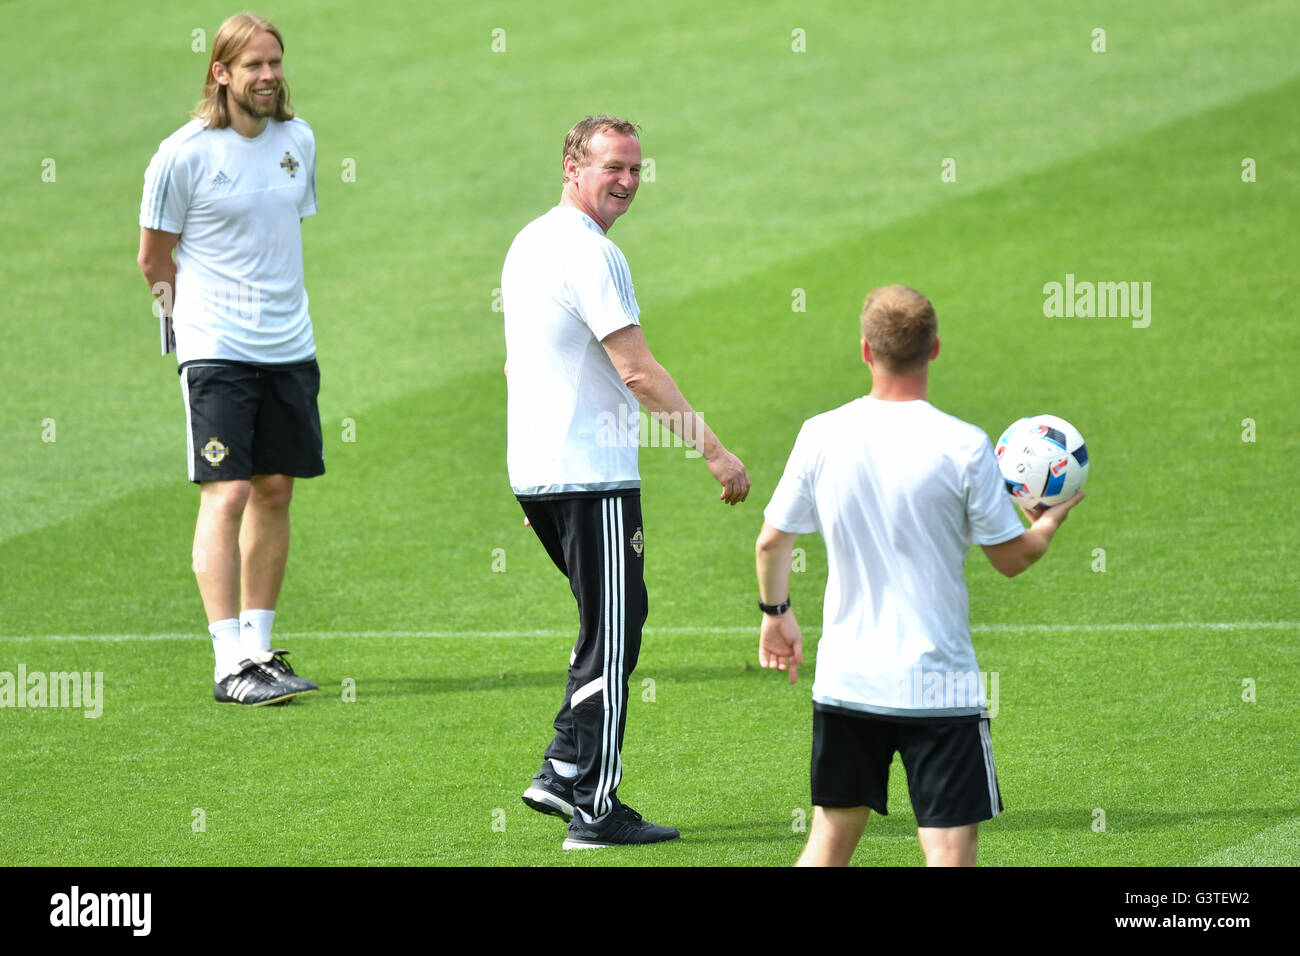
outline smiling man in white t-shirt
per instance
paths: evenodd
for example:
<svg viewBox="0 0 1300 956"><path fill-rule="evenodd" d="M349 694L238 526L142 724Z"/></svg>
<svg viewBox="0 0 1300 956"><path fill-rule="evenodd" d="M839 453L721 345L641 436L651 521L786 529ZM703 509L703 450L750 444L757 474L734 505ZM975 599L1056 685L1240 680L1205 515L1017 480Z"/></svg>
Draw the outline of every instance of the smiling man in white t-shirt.
<svg viewBox="0 0 1300 956"><path fill-rule="evenodd" d="M639 408L665 415L668 425L703 458L727 505L745 500L750 484L743 463L723 446L648 349L626 258L606 234L635 198L642 160L637 127L624 119L603 115L585 118L567 133L563 155L563 190L559 204L524 227L512 243L501 273L508 384L508 470L511 487L552 562L568 579L579 610L579 631L570 662L566 690L541 768L522 797L531 808L569 820L564 849L662 842L679 837L677 829L650 823L618 800L629 676L636 665L647 608L638 462Z"/></svg>
<svg viewBox="0 0 1300 956"><path fill-rule="evenodd" d="M888 773L894 752L901 753L927 865L975 865L978 824L1002 811L984 697L971 640L963 563L972 542L979 544L998 571L1013 577L1044 554L1056 529L1083 494L1031 516L1031 528L1025 530L1005 489L990 442L983 432L926 402L929 364L940 352L935 312L927 298L903 285L873 289L863 308L861 353L872 374L871 394L805 421L767 510L756 548L761 610L760 663L787 672L793 684L802 660L802 637L788 598L793 544L800 533L820 532L826 545L829 569L813 691L814 727L812 770L813 825L799 865L848 865L872 809L885 815Z"/></svg>
<svg viewBox="0 0 1300 956"><path fill-rule="evenodd" d="M282 650L270 648L271 628L289 550L289 507L295 480L324 473L322 438L317 403L319 373L303 272L300 220L316 213L315 142L311 127L293 115L282 67L283 43L279 31L266 19L244 12L226 19L215 37L203 91L194 119L163 141L146 172L140 219L139 265L173 330L186 416L189 480L201 486L193 565L207 616L215 659L214 698L220 702L255 706L283 702L317 686L294 673Z"/></svg>

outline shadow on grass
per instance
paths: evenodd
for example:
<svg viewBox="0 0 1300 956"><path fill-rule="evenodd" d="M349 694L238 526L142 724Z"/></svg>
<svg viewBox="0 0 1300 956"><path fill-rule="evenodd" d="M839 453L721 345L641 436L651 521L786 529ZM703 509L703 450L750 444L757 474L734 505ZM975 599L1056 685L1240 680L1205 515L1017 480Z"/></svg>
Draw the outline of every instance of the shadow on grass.
<svg viewBox="0 0 1300 956"><path fill-rule="evenodd" d="M449 675L418 677L393 677L388 675L352 673L347 675L355 680L359 697L363 688L366 697L395 697L427 694L432 695L496 690L511 691L525 688L562 690L566 675L562 668L543 671L503 671L495 674ZM630 680L631 688L639 693L639 681L650 677L659 684L685 685L706 683L762 680L779 683L785 679L773 674L764 674L758 666L747 669L738 664L700 667L638 667ZM431 663L430 670L437 670L436 664Z"/></svg>
<svg viewBox="0 0 1300 956"><path fill-rule="evenodd" d="M806 837L805 833L795 834L788 825L775 827L771 817L759 817L748 820L703 824L692 824L682 829L682 842L692 844L713 844L733 846L743 844L764 845L768 846L788 840L796 856Z"/></svg>
<svg viewBox="0 0 1300 956"><path fill-rule="evenodd" d="M1222 827L1226 810L1176 811L1116 807L1105 807L1105 833L1144 832L1198 824L1210 827ZM1091 825L1093 808L1081 805L1073 808L1044 808L1008 809L996 818L981 824L981 832L1018 831L1075 831ZM1233 808L1230 812L1233 823L1248 822L1263 829L1300 815L1300 806L1271 808Z"/></svg>

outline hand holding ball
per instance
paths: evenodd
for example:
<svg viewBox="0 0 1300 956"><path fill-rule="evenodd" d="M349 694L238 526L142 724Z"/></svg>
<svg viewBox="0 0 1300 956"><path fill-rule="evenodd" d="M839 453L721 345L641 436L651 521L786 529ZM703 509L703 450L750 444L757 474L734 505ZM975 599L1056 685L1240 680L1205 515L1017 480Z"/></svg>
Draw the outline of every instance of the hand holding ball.
<svg viewBox="0 0 1300 956"><path fill-rule="evenodd" d="M1039 505L1049 507L1068 500L1083 487L1088 472L1089 460L1083 436L1066 420L1050 415L1037 415L1018 420L1004 431L995 446L999 469L1006 483L1008 491L1021 507L1031 512Z"/></svg>

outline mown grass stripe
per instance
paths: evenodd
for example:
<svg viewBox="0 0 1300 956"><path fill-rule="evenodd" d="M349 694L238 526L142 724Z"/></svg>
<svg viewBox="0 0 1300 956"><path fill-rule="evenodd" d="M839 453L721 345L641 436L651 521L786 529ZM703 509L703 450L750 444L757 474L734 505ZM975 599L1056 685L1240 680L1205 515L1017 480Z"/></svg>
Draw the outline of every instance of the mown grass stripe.
<svg viewBox="0 0 1300 956"><path fill-rule="evenodd" d="M1227 622L1166 622L1063 625L1039 624L989 624L972 626L973 633L1150 632L1174 630L1247 631L1300 629L1300 621L1231 621ZM277 632L276 637L283 639L388 639L407 638L430 639L574 638L576 631L568 629L534 629L530 630L457 630L295 631ZM0 642L12 643L102 642L106 643L208 639L206 634L184 633L124 633L116 634L24 635L0 635ZM730 634L758 633L756 624L748 627L686 626L645 628L646 635ZM821 635L820 629L803 628L803 634L811 636Z"/></svg>

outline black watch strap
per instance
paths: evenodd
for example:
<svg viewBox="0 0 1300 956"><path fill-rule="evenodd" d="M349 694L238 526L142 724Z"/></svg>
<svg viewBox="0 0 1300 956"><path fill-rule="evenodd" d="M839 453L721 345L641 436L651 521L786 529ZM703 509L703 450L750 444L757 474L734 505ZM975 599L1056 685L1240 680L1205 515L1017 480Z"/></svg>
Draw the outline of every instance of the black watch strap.
<svg viewBox="0 0 1300 956"><path fill-rule="evenodd" d="M759 608L766 614L774 616L778 616L783 614L791 608L791 602L788 597L784 602L776 605L768 605L763 603L760 598L758 602Z"/></svg>

